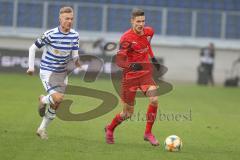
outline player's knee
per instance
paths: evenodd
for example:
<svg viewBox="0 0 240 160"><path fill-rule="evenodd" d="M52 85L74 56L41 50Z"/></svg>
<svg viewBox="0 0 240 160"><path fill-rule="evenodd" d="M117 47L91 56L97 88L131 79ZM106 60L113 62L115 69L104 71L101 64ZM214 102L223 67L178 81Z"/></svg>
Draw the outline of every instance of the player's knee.
<svg viewBox="0 0 240 160"><path fill-rule="evenodd" d="M133 114L133 112L128 112L127 111L126 118L131 118Z"/></svg>
<svg viewBox="0 0 240 160"><path fill-rule="evenodd" d="M62 101L63 101L64 95L60 93L56 93L52 95L52 96L54 102L54 106L59 106Z"/></svg>
<svg viewBox="0 0 240 160"><path fill-rule="evenodd" d="M123 113L123 118L125 119L132 118L130 117L134 114L130 112L125 112L127 113Z"/></svg>
<svg viewBox="0 0 240 160"><path fill-rule="evenodd" d="M63 100L63 96L60 96L55 99L55 103L56 105L60 105L60 104Z"/></svg>
<svg viewBox="0 0 240 160"><path fill-rule="evenodd" d="M126 119L130 118L133 114L134 110L134 106L132 106L126 103L124 103L123 106L123 111L121 113L123 118Z"/></svg>
<svg viewBox="0 0 240 160"><path fill-rule="evenodd" d="M128 107L126 114L127 118L129 118L133 115L134 111L134 109L135 108L131 107L129 109Z"/></svg>
<svg viewBox="0 0 240 160"><path fill-rule="evenodd" d="M152 97L150 97L150 103L153 105L157 105L158 103L158 97L156 96Z"/></svg>
<svg viewBox="0 0 240 160"><path fill-rule="evenodd" d="M133 116L134 110L132 109L128 109L124 111L123 111L121 115L124 119L126 119L131 118L132 114Z"/></svg>

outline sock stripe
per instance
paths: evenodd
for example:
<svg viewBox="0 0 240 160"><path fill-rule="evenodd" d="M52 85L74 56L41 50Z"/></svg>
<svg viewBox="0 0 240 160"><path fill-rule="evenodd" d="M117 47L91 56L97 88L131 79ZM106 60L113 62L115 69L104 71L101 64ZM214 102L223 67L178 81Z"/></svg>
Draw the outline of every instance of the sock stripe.
<svg viewBox="0 0 240 160"><path fill-rule="evenodd" d="M49 102L53 105L54 105L54 103L50 94L48 97Z"/></svg>
<svg viewBox="0 0 240 160"><path fill-rule="evenodd" d="M54 120L56 118L54 117L55 118L48 117L46 117L50 120Z"/></svg>
<svg viewBox="0 0 240 160"><path fill-rule="evenodd" d="M51 112L49 108L48 111L48 112L52 114L56 114L56 113L52 111Z"/></svg>

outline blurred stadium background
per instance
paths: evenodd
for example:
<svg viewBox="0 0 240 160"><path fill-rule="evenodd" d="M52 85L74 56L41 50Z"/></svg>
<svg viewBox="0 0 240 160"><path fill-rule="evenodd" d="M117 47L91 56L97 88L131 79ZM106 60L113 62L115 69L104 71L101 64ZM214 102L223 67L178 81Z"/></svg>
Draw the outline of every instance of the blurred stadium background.
<svg viewBox="0 0 240 160"><path fill-rule="evenodd" d="M197 79L197 68L200 62L200 55L199 57L200 48L207 46L209 42L213 42L216 47L216 52L214 76L215 80L218 84L223 84L225 80L231 73L232 63L240 57L240 1L236 0L71 0L67 1L61 0L44 0L40 1L32 0L0 0L0 43L1 71L17 70L19 67L25 70L27 66L28 47L33 43L33 41L45 31L58 25L58 12L60 7L64 5L69 5L73 7L75 11L75 20L74 27L80 34L81 38L80 42L81 50L88 54L101 54L101 49L92 47L95 41L104 38L105 42L117 42L124 31L130 27L129 20L131 11L133 7L140 7L145 9L147 25L153 26L156 34L152 42L156 56L163 59L164 64L170 69L165 76L168 81L191 82L195 83ZM106 53L110 56L116 52L116 50Z"/></svg>

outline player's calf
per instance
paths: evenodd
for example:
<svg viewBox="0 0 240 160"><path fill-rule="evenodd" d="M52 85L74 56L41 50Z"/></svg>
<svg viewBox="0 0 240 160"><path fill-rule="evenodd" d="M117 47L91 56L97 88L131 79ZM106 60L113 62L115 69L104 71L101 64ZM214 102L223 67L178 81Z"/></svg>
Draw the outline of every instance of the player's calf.
<svg viewBox="0 0 240 160"><path fill-rule="evenodd" d="M40 95L39 98L39 103L38 112L41 117L43 117L45 114L45 112L47 104L43 102L44 95Z"/></svg>

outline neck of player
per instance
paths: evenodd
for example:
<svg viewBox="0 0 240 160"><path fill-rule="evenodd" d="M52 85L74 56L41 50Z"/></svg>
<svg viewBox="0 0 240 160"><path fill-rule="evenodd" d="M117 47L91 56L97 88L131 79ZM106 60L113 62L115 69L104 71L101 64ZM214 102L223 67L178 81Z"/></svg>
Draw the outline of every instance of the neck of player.
<svg viewBox="0 0 240 160"><path fill-rule="evenodd" d="M138 35L143 35L144 33L144 31L143 30L139 31L133 28L132 29L134 32L135 33Z"/></svg>
<svg viewBox="0 0 240 160"><path fill-rule="evenodd" d="M66 34L70 32L70 29L62 27L63 26L60 26L60 30L61 32Z"/></svg>

